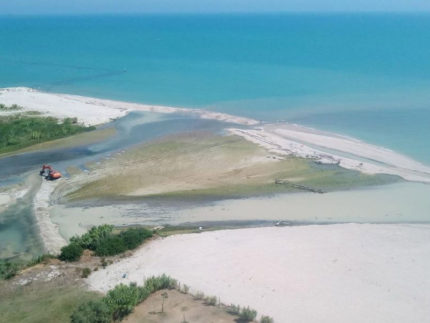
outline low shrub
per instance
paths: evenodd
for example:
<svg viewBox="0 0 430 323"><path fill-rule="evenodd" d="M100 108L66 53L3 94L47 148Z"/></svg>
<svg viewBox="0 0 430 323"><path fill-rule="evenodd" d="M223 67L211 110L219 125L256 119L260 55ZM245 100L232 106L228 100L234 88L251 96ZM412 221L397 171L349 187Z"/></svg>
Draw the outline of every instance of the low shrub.
<svg viewBox="0 0 430 323"><path fill-rule="evenodd" d="M98 301L90 301L87 303L82 304L75 309L71 316L71 323L107 323L111 322L112 318L112 314L107 304L104 301L100 300Z"/></svg>
<svg viewBox="0 0 430 323"><path fill-rule="evenodd" d="M92 227L89 231L81 236L76 236L71 238L69 242L78 244L84 249L95 250L98 244L103 240L110 236L114 228L112 225L104 225L96 226Z"/></svg>
<svg viewBox="0 0 430 323"><path fill-rule="evenodd" d="M215 306L217 303L217 297L215 296L209 296L205 298L205 303L206 305Z"/></svg>
<svg viewBox="0 0 430 323"><path fill-rule="evenodd" d="M41 263L45 263L50 259L55 259L56 257L56 256L49 254L44 254L40 256L34 258L26 264L26 267L30 267Z"/></svg>
<svg viewBox="0 0 430 323"><path fill-rule="evenodd" d="M262 316L260 320L260 323L274 323L274 322L273 318L272 318L268 316Z"/></svg>
<svg viewBox="0 0 430 323"><path fill-rule="evenodd" d="M117 235L111 235L100 241L98 243L95 249L95 254L98 256L112 256L126 251L128 249L127 248L123 240Z"/></svg>
<svg viewBox="0 0 430 323"><path fill-rule="evenodd" d="M79 259L83 252L83 249L79 244L75 243L71 243L61 249L61 253L59 257L59 259L65 261L70 261L68 262L79 260Z"/></svg>
<svg viewBox="0 0 430 323"><path fill-rule="evenodd" d="M164 274L163 275L156 277L151 277L146 280L144 286L146 288L152 293L159 290L164 289L173 289L177 287L177 281Z"/></svg>
<svg viewBox="0 0 430 323"><path fill-rule="evenodd" d="M227 312L234 315L240 315L240 306L238 305L231 304L229 307L228 305Z"/></svg>
<svg viewBox="0 0 430 323"><path fill-rule="evenodd" d="M81 276L82 278L86 278L90 275L91 271L91 269L87 267L85 268L83 268Z"/></svg>
<svg viewBox="0 0 430 323"><path fill-rule="evenodd" d="M190 289L190 287L188 285L184 284L182 290L182 291L184 294L188 294Z"/></svg>
<svg viewBox="0 0 430 323"><path fill-rule="evenodd" d="M197 292L194 296L194 297L196 300L200 300L204 299L205 296L203 292Z"/></svg>
<svg viewBox="0 0 430 323"><path fill-rule="evenodd" d="M128 229L120 233L119 236L123 241L127 249L132 250L130 249L134 249L137 247L146 239L152 237L153 233L149 230L144 228L131 228L133 229Z"/></svg>
<svg viewBox="0 0 430 323"><path fill-rule="evenodd" d="M131 284L128 286L123 284L119 284L113 289L109 291L105 298L103 299L109 308L112 314L114 320L120 320L124 317L132 312L134 308L139 302L139 290L135 284Z"/></svg>
<svg viewBox="0 0 430 323"><path fill-rule="evenodd" d="M20 267L18 264L7 261L0 261L0 279L8 279L12 278L17 274L20 269Z"/></svg>
<svg viewBox="0 0 430 323"><path fill-rule="evenodd" d="M79 246L83 249L88 249L94 251L97 256L111 256L123 253L127 250L134 249L140 245L146 239L153 236L152 231L144 228L133 228L127 229L118 234L113 234L113 225L99 225L91 228L88 232L81 236L75 236L70 239L70 245ZM101 265L104 267L107 265Z"/></svg>
<svg viewBox="0 0 430 323"><path fill-rule="evenodd" d="M239 315L239 319L242 321L247 322L249 322L254 321L257 315L257 311L253 310L248 307L244 308L243 307Z"/></svg>

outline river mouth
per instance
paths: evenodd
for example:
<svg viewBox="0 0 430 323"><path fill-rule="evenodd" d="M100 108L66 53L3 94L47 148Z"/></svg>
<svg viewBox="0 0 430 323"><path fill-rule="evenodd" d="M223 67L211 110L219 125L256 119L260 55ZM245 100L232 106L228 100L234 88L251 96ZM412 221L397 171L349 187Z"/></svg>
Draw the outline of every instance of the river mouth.
<svg viewBox="0 0 430 323"><path fill-rule="evenodd" d="M336 165L322 165L309 161L292 159L290 167L303 170L302 175L295 175L292 182L266 177L271 182L263 187L259 184L247 185L235 183L230 187L202 190L185 190L179 194L157 194L145 196L113 195L101 198L71 200L60 195L52 196L48 216L63 238L68 239L77 234L82 234L92 226L107 223L119 226L145 225L152 226L189 226L234 227L340 223L350 222L391 223L420 223L429 221L426 213L430 208L426 198L430 193L430 185L410 183L385 175L367 177L358 172L343 169ZM41 164L50 164L65 175L52 185L73 183L74 175L72 168L83 176L91 175L98 165L117 161L118 172L122 172L121 165L133 165L133 150L155 145L157 153L170 145L164 141L170 139L190 138L195 142L208 144L202 152L187 148L188 156L194 156L187 168L199 167L208 178L205 169L230 167L230 159L218 159L218 147L230 147L220 155L227 156L237 163L243 155L234 156L239 151L254 151L256 145L249 143L245 144L223 139L226 128L231 127L229 123L195 117L189 114L164 114L144 112L133 112L98 129L114 128L114 135L99 141L88 144L22 153L0 159L0 190L10 192L17 186L27 191L0 213L0 259L13 259L28 260L47 251L41 239L43 227L38 227L34 216L35 210L34 197L44 180L37 175ZM258 172L267 172L273 163L282 163L260 147L259 154L250 156L265 160L266 166L258 168ZM313 179L306 185L295 184L295 180L300 180L304 172L325 172L331 176ZM244 170L232 168L231 173L215 173L215 180L219 177L226 182ZM177 167L174 162L163 165L166 178L170 178L169 168ZM364 204L369 208L366 212L357 212ZM186 182L190 183L192 174L185 173ZM200 161L204 159L209 159L202 169ZM163 155L168 161L171 154ZM198 176L195 181L205 180ZM210 156L209 150L217 152ZM174 156L173 160L184 156ZM155 165L166 161L160 160Z"/></svg>
<svg viewBox="0 0 430 323"><path fill-rule="evenodd" d="M27 192L25 196L15 199L4 207L0 208L0 259L7 259L28 260L37 255L44 253L44 248L39 235L39 230L34 218L33 201L34 195L43 179L37 175L42 164L51 164L55 169L60 171L65 177L59 181L66 181L70 175L67 170L71 167L86 171L88 164L99 162L104 159L108 159L114 154L119 153L135 145L150 141L177 132L208 131L216 133L221 131L226 124L218 121L200 119L189 115L177 114L164 114L141 112L132 112L125 116L101 127L105 128L112 127L116 130L114 135L100 142L64 148L41 150L43 151L26 152L0 158L0 190L12 196L17 187Z"/></svg>

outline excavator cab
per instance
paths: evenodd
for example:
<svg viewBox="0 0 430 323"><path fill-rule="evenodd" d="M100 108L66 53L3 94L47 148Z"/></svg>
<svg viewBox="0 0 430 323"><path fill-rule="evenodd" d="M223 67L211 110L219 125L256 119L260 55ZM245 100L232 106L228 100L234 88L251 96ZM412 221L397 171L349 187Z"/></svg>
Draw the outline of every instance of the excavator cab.
<svg viewBox="0 0 430 323"><path fill-rule="evenodd" d="M44 176L46 180L54 180L58 179L62 177L61 173L55 170L49 165L43 165L41 170L40 172L40 176Z"/></svg>

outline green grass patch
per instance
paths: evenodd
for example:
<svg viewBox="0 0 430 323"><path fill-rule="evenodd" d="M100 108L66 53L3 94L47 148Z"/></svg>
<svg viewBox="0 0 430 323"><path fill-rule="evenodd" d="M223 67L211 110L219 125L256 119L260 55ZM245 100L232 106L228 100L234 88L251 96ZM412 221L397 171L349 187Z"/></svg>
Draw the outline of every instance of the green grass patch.
<svg viewBox="0 0 430 323"><path fill-rule="evenodd" d="M66 286L57 287L52 284L39 284L19 287L12 291L0 285L0 317L2 322L15 323L47 323L70 322L70 316L75 308L82 303L86 303L92 300L97 300L101 298L99 294L85 291L82 287Z"/></svg>

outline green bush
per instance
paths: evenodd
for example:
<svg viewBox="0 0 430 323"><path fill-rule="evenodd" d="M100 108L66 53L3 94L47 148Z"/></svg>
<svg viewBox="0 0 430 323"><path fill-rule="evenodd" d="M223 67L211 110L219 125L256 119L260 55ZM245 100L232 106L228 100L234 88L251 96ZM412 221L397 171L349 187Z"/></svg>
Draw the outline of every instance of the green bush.
<svg viewBox="0 0 430 323"><path fill-rule="evenodd" d="M78 244L75 243L71 243L61 249L61 253L59 257L60 260L67 261L74 261L79 260L79 259L83 252L83 248Z"/></svg>
<svg viewBox="0 0 430 323"><path fill-rule="evenodd" d="M134 307L138 304L139 300L139 293L140 289L136 285L132 284L128 286L121 284L115 287L114 289L109 291L107 295L104 299L105 304L106 303L113 315L113 320L119 320L121 319L133 311Z"/></svg>
<svg viewBox="0 0 430 323"><path fill-rule="evenodd" d="M205 303L206 305L215 306L217 303L217 297L215 296L208 296L207 298L206 296Z"/></svg>
<svg viewBox="0 0 430 323"><path fill-rule="evenodd" d="M145 239L152 237L152 233L150 230L143 228L134 228L132 229L128 229L124 231L119 234L120 238L124 241L124 243L129 250L134 249L140 245Z"/></svg>
<svg viewBox="0 0 430 323"><path fill-rule="evenodd" d="M82 304L72 313L71 318L71 323L108 323L112 321L112 314L109 308L106 303L101 300L97 301L89 301L88 303Z"/></svg>
<svg viewBox="0 0 430 323"><path fill-rule="evenodd" d="M71 243L76 243L80 245L84 249L95 250L98 244L103 240L110 236L112 232L114 227L111 225L104 224L106 225L95 226L91 228L88 232L79 237L79 236L72 237L70 240Z"/></svg>
<svg viewBox="0 0 430 323"><path fill-rule="evenodd" d="M162 289L172 289L176 288L177 284L177 281L164 274L161 276L155 277L151 277L146 280L144 286L146 288L152 293Z"/></svg>
<svg viewBox="0 0 430 323"><path fill-rule="evenodd" d="M244 308L243 308L240 313L239 318L242 321L249 322L254 321L257 315L257 311L253 310L248 307Z"/></svg>
<svg viewBox="0 0 430 323"><path fill-rule="evenodd" d="M88 232L81 236L76 236L70 239L70 244L79 245L81 248L86 249L93 250L97 256L109 256L116 255L137 247L146 239L152 236L152 231L144 228L133 228L125 230L118 234L113 234L113 225L99 225L91 228Z"/></svg>
<svg viewBox="0 0 430 323"><path fill-rule="evenodd" d="M260 320L260 323L274 323L274 322L273 318L272 318L268 316L262 316Z"/></svg>
<svg viewBox="0 0 430 323"><path fill-rule="evenodd" d="M87 267L85 268L83 268L81 277L83 278L87 278L90 274L91 273L91 269Z"/></svg>
<svg viewBox="0 0 430 323"><path fill-rule="evenodd" d="M110 256L119 254L126 251L128 249L127 248L124 242L119 235L112 235L98 242L98 244L95 249L95 252L97 256Z"/></svg>
<svg viewBox="0 0 430 323"><path fill-rule="evenodd" d="M229 307L228 305L227 312L234 315L240 315L240 306L238 305L231 304Z"/></svg>
<svg viewBox="0 0 430 323"><path fill-rule="evenodd" d="M8 261L0 261L0 279L9 279L13 277L17 274L20 269L20 267L17 263L13 263Z"/></svg>

